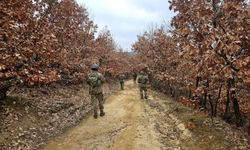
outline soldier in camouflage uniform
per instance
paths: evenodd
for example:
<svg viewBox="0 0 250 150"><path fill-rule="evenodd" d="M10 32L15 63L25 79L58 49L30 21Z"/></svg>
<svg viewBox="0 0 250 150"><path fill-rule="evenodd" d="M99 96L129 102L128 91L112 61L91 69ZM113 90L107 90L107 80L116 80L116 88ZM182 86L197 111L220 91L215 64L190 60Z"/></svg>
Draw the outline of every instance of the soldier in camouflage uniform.
<svg viewBox="0 0 250 150"><path fill-rule="evenodd" d="M104 82L104 78L102 74L98 72L99 66L100 65L94 64L91 66L91 70L93 70L88 74L87 78L87 82L89 86L89 92L91 96L92 103L94 108L94 118L96 119L98 116L98 106L100 110L100 115L101 117L105 115L104 108L103 103L104 105L103 93L102 89L102 85Z"/></svg>
<svg viewBox="0 0 250 150"><path fill-rule="evenodd" d="M147 91L147 85L149 81L149 79L145 72L143 71L141 71L139 75L137 80L139 85L140 95L141 99L145 99L143 98L147 99L148 98Z"/></svg>
<svg viewBox="0 0 250 150"><path fill-rule="evenodd" d="M134 84L136 84L137 74L136 72L133 72L133 78Z"/></svg>
<svg viewBox="0 0 250 150"><path fill-rule="evenodd" d="M118 78L120 83L121 90L124 90L124 84L125 76L122 72L122 74L120 74Z"/></svg>

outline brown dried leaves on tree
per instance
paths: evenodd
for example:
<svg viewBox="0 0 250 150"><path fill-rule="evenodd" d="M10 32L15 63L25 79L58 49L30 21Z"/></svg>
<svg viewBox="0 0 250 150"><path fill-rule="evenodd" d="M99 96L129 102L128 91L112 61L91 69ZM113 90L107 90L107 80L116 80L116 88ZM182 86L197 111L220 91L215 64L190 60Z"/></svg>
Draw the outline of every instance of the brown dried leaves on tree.
<svg viewBox="0 0 250 150"><path fill-rule="evenodd" d="M24 81L24 83L30 86L33 85L45 84L65 78L72 78L79 79L74 76L79 76L83 77L88 70L91 63L107 64L106 61L114 61L117 54L117 47L109 31L105 29L96 39L95 36L97 25L90 19L86 8L80 6L73 0L39 0L2 0L0 3L0 13L1 17L0 24L0 49L0 77L3 81L10 77L16 76ZM117 69L116 66L108 69L110 70Z"/></svg>
<svg viewBox="0 0 250 150"><path fill-rule="evenodd" d="M203 1L197 0L188 1L186 0L171 0L170 3L170 9L176 13L171 22L172 30L168 33L161 34L160 28L151 33L147 32L138 37L138 41L134 45L135 51L139 53L142 61L145 61L149 65L156 77L160 80L166 82L167 85L177 84L177 88L186 91L190 91L200 102L203 107L210 107L212 115L216 115L217 105L219 103L219 108L225 112L224 116L228 116L228 111L233 107L238 126L242 124L240 109L245 113L249 114L249 104L248 100L250 96L249 90L250 88L250 38L250 7L247 1L238 0L232 1L208 0ZM167 35L171 35L167 39Z"/></svg>

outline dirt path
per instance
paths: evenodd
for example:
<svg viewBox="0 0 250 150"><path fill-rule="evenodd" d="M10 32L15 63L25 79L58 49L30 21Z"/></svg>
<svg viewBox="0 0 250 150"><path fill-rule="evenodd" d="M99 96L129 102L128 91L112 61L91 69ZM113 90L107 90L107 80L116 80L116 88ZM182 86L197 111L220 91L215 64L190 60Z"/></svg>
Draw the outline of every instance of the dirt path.
<svg viewBox="0 0 250 150"><path fill-rule="evenodd" d="M107 99L105 105L106 116L95 120L92 116L81 122L78 126L68 130L66 133L48 142L48 144L43 147L43 150L201 150L215 150L240 149L244 150L249 148L249 141L241 133L219 119L215 119L212 123L207 116L197 111L184 107L170 99L166 96L156 91L150 91L150 95L148 100L141 100L139 97L139 93L138 89L131 80L125 84L125 90L118 92Z"/></svg>
<svg viewBox="0 0 250 150"><path fill-rule="evenodd" d="M67 131L66 133L50 142L43 148L46 150L59 150L63 149L72 150L86 149L93 150L95 149L100 150L104 150L117 149L121 150L136 149L136 150L141 149L145 150L160 149L161 145L158 140L159 135L158 134L154 127L154 118L151 118L149 114L154 112L148 112L149 108L146 103L139 99L139 95L137 87L131 82L127 82L125 90L121 91L110 97L106 100L105 109L106 114L105 117L95 119L91 116L86 120L81 123L76 127Z"/></svg>

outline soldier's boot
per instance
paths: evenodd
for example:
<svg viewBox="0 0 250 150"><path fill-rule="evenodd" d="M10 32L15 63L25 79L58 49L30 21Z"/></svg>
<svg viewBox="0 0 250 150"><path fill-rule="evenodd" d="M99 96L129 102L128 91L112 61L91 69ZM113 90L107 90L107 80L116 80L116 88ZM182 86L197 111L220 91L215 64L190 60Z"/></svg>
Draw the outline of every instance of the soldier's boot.
<svg viewBox="0 0 250 150"><path fill-rule="evenodd" d="M123 84L124 83L120 82L120 87L122 91L123 89Z"/></svg>
<svg viewBox="0 0 250 150"><path fill-rule="evenodd" d="M100 111L100 116L103 117L105 115L103 103L102 105L101 103L99 107Z"/></svg>
<svg viewBox="0 0 250 150"><path fill-rule="evenodd" d="M141 89L140 94L141 99L144 99L144 93Z"/></svg>
<svg viewBox="0 0 250 150"><path fill-rule="evenodd" d="M140 95L141 99L144 99L144 92L142 88L140 88Z"/></svg>
<svg viewBox="0 0 250 150"><path fill-rule="evenodd" d="M105 116L105 112L102 110L104 109L100 110L100 115L101 117Z"/></svg>
<svg viewBox="0 0 250 150"><path fill-rule="evenodd" d="M148 99L148 96L146 91L145 93L145 97L144 95L145 99Z"/></svg>
<svg viewBox="0 0 250 150"><path fill-rule="evenodd" d="M94 111L94 118L97 119L98 118L98 114L97 111Z"/></svg>

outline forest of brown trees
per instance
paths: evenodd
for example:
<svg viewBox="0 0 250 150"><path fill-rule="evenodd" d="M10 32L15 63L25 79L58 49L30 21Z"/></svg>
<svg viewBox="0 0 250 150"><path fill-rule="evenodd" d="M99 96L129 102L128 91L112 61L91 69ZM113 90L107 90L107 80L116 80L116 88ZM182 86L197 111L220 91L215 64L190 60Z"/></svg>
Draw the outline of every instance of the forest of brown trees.
<svg viewBox="0 0 250 150"><path fill-rule="evenodd" d="M204 109L209 110L211 116L216 116L218 113L228 121L235 120L238 126L242 126L244 122L243 116L250 116L250 105L249 101L250 95L250 7L248 1L240 0L191 0L170 0L170 8L176 14L172 19L170 28L162 27L154 28L138 36L138 40L132 45L135 56L130 56L123 52L116 43L108 29L104 29L97 34L97 26L89 17L88 11L73 0L0 0L0 13L1 17L0 24L0 77L2 82L12 78L18 78L22 85L29 86L46 85L54 81L67 80L81 80L88 71L91 63L100 63L101 71L107 76L111 78L122 72L139 71L142 66L147 66L153 84L157 84L163 91L177 98L185 97L198 103Z"/></svg>
<svg viewBox="0 0 250 150"><path fill-rule="evenodd" d="M236 120L236 125L241 126L243 123L242 115L250 117L250 43L250 7L249 2L240 0L203 0L205 1L195 0L190 1L182 0L173 0L168 2L171 4L170 9L176 13L171 22L171 28L167 29L163 27L155 28L145 32L138 36L138 40L133 46L134 51L139 55L142 62L147 64L155 79L164 91L178 97L183 96L194 100L193 105L199 104L205 109L210 111L211 116L215 116L219 113L228 121Z"/></svg>
<svg viewBox="0 0 250 150"><path fill-rule="evenodd" d="M2 81L14 77L18 77L24 85L32 86L49 84L49 83L60 80L69 79L75 80L82 79L89 69L90 64L95 63L99 63L102 67L102 71L111 76L115 76L120 72L126 70L128 56L124 53L120 53L121 49L116 44L109 30L105 28L96 35L98 26L90 19L87 11L84 7L80 6L73 0L65 0L61 1L57 0L2 0L0 3L0 11L1 17L0 24L1 28L0 37L0 49L0 77Z"/></svg>

